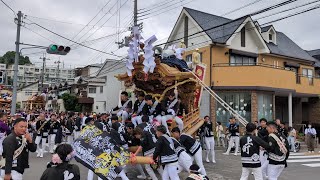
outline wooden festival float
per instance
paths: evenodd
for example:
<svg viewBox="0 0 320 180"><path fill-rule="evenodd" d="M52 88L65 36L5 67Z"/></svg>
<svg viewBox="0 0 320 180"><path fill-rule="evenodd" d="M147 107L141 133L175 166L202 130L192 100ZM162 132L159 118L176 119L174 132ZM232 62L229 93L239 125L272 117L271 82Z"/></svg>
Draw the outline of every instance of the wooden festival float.
<svg viewBox="0 0 320 180"><path fill-rule="evenodd" d="M30 97L27 101L25 106L25 110L41 109L45 109L45 106L46 102L43 96L39 95L34 95Z"/></svg>
<svg viewBox="0 0 320 180"><path fill-rule="evenodd" d="M167 94L171 91L177 90L180 99L185 108L184 111L189 113L183 113L182 119L184 124L184 128L182 132L187 134L192 135L202 126L204 121L200 117L200 112L199 108L198 103L195 103L195 99L196 91L201 88L193 74L190 72L183 72L178 69L179 68L171 67L165 63L161 63L161 58L157 57L155 61L156 62L156 66L153 73L145 74L143 71L144 66L143 63L144 58L141 55L139 58L139 62L134 63L134 69L130 77L127 73L118 75L116 77L120 81L124 81L126 88L133 86L135 91L141 91L151 96L160 102L165 98ZM177 127L174 120L167 121L170 131L172 127Z"/></svg>

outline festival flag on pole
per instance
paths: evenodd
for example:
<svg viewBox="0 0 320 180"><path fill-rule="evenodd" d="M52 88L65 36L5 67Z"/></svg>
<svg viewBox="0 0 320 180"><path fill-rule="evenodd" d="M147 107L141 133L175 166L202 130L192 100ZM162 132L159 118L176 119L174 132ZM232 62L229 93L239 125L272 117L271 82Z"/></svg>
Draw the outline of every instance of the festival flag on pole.
<svg viewBox="0 0 320 180"><path fill-rule="evenodd" d="M93 125L91 126L87 126L82 130L79 138L75 140L74 145L74 149L76 153L76 158L75 156L76 161L77 161L91 170L97 175L104 180L114 180L122 170L124 165L126 165L129 161L130 156L129 151L124 149L113 140L107 132L102 131L98 128Z"/></svg>
<svg viewBox="0 0 320 180"><path fill-rule="evenodd" d="M205 77L206 66L203 64L198 64L195 69L195 73L200 80L203 81ZM201 86L197 88L194 93L195 97L194 95L194 107L197 108L200 106L200 102L203 90L203 87Z"/></svg>

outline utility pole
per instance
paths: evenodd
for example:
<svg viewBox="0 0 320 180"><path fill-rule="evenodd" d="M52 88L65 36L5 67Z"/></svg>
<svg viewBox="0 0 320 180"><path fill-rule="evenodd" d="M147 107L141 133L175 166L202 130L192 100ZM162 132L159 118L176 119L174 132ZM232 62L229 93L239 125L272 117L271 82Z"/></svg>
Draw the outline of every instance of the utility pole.
<svg viewBox="0 0 320 180"><path fill-rule="evenodd" d="M40 80L41 86L39 88L40 93L43 88L44 79L45 73L46 60L51 60L45 57L45 53L42 58L40 56L40 59L44 60L43 61L43 62L41 74L40 78L41 82Z"/></svg>
<svg viewBox="0 0 320 180"><path fill-rule="evenodd" d="M56 80L57 84L60 84L60 66L59 66L61 62L60 61L61 60L56 61L53 63L58 64L57 67Z"/></svg>
<svg viewBox="0 0 320 180"><path fill-rule="evenodd" d="M16 43L16 51L15 55L14 70L13 87L13 93L11 107L11 113L9 114L13 115L16 113L17 95L17 87L18 69L19 59L20 55L19 51L20 39L20 32L22 21L22 17L23 15L21 11L18 11L17 18L15 18L15 22L17 22L17 27L16 40L15 45Z"/></svg>
<svg viewBox="0 0 320 180"><path fill-rule="evenodd" d="M137 0L134 0L134 26L135 26L139 25L137 24L138 20L137 18L138 10L138 5Z"/></svg>

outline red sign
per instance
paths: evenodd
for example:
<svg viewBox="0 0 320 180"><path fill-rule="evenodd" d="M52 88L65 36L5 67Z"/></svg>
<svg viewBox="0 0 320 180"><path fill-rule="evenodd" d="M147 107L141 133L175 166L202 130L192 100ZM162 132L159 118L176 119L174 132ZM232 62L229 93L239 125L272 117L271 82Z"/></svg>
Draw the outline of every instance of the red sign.
<svg viewBox="0 0 320 180"><path fill-rule="evenodd" d="M205 77L205 74L206 66L202 64L198 64L195 69L195 73L200 80L203 81ZM202 94L203 89L202 85L201 87L197 88L194 93L194 107L197 108L200 106L200 102Z"/></svg>

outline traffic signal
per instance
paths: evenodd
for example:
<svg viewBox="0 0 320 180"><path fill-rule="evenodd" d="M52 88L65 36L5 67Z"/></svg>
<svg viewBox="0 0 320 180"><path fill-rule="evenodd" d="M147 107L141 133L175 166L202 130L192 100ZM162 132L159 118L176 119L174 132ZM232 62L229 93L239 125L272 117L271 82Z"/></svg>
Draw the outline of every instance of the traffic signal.
<svg viewBox="0 0 320 180"><path fill-rule="evenodd" d="M46 50L48 54L54 54L61 55L65 55L70 52L71 48L67 46L66 47L59 45L51 44Z"/></svg>

